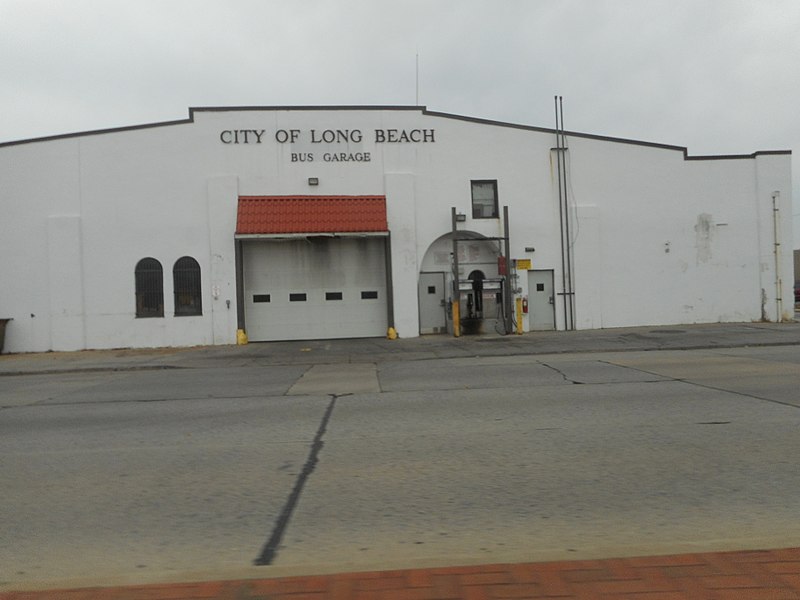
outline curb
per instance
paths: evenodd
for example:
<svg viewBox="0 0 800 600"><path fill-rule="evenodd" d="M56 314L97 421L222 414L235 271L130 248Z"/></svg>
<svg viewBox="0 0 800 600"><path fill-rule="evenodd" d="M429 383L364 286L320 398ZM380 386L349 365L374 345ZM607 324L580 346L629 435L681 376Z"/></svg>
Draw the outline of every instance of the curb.
<svg viewBox="0 0 800 600"><path fill-rule="evenodd" d="M452 600L461 598L469 600L487 600L495 598L559 598L565 600L578 600L622 598L629 600L712 600L800 599L800 547L784 549L671 555L537 563L501 564L413 569L261 579L180 583L0 593L0 600L131 600L135 599L174 600L216 599L221 600Z"/></svg>

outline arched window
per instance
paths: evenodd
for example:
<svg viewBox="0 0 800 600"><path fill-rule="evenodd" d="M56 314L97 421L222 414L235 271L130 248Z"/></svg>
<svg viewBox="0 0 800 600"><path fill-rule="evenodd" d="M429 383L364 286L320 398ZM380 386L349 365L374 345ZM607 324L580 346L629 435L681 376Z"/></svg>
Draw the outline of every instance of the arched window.
<svg viewBox="0 0 800 600"><path fill-rule="evenodd" d="M153 258L143 258L136 264L135 273L136 305L136 317L142 318L151 317L164 317L163 282L163 271L160 262Z"/></svg>
<svg viewBox="0 0 800 600"><path fill-rule="evenodd" d="M196 260L191 257L186 256L177 260L173 268L173 283L175 306L175 316L183 316L202 315L201 284L201 272L200 267Z"/></svg>

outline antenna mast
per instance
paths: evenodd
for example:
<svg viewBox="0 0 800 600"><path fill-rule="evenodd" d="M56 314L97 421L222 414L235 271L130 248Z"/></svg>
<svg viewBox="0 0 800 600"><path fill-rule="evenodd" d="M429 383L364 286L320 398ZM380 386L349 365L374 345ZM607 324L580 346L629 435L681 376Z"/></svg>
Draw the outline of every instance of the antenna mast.
<svg viewBox="0 0 800 600"><path fill-rule="evenodd" d="M415 98L415 105L419 107L419 52L417 52L416 55L415 79L415 91L416 89Z"/></svg>

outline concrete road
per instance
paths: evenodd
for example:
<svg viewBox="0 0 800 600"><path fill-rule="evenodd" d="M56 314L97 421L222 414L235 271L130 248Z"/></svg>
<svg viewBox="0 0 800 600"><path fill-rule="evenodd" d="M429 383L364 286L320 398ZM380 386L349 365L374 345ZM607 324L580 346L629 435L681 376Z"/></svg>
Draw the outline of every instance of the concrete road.
<svg viewBox="0 0 800 600"><path fill-rule="evenodd" d="M0 482L0 589L249 576L425 565L576 558L719 549L794 546L800 542L800 353L794 345L757 348L486 357L277 366L223 361L200 368L148 369L119 372L96 371L0 377Z"/></svg>

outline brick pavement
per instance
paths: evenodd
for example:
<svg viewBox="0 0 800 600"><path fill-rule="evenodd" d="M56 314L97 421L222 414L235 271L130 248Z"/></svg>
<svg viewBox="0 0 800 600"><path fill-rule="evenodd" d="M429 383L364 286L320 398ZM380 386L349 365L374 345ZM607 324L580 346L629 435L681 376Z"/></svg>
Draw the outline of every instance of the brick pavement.
<svg viewBox="0 0 800 600"><path fill-rule="evenodd" d="M770 550L704 553L593 560L412 569L263 579L40 591L0 593L0 600L197 600L206 599L229 600L472 600L539 598L573 600L777 600L800 599L800 548Z"/></svg>

